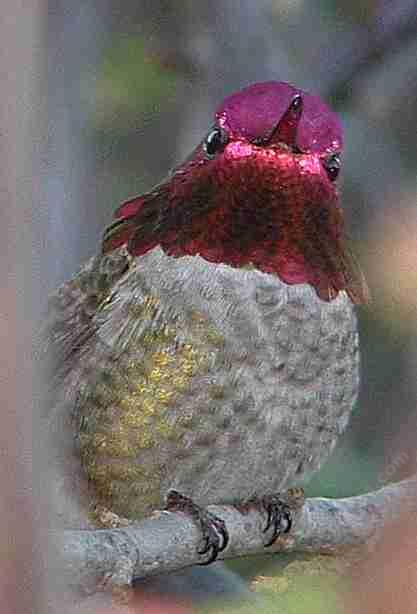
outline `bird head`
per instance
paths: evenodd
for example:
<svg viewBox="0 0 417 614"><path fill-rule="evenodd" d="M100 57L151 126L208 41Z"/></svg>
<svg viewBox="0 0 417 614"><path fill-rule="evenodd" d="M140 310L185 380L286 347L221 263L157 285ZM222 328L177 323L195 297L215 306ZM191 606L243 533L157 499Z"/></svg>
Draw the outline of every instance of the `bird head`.
<svg viewBox="0 0 417 614"><path fill-rule="evenodd" d="M125 244L132 255L139 256L158 245L171 256L198 255L211 262L241 267L251 264L260 271L276 275L287 284L309 283L322 300L330 301L344 290L355 304L368 301L366 282L348 246L337 185L343 144L342 129L337 116L320 98L286 83L272 81L252 85L226 98L216 111L213 123L204 138L188 158L163 181L147 193L128 200L117 209L113 221L104 234L103 249L105 253Z"/></svg>

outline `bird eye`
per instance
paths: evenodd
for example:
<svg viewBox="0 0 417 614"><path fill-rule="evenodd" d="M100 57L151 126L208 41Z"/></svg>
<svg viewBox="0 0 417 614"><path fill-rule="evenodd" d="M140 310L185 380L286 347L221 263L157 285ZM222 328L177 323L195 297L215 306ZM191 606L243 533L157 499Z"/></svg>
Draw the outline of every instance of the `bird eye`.
<svg viewBox="0 0 417 614"><path fill-rule="evenodd" d="M335 181L339 174L341 166L341 162L339 154L332 154L324 160L323 165L331 181Z"/></svg>
<svg viewBox="0 0 417 614"><path fill-rule="evenodd" d="M209 157L213 157L217 153L223 149L226 145L228 141L228 135L223 129L219 127L214 127L209 133L204 141L203 146L204 150Z"/></svg>

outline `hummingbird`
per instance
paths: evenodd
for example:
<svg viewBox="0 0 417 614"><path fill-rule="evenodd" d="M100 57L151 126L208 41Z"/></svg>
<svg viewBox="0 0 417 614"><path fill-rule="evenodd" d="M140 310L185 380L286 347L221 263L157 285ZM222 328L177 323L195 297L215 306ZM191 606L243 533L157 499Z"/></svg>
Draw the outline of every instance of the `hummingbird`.
<svg viewBox="0 0 417 614"><path fill-rule="evenodd" d="M86 478L88 497L123 518L136 520L161 507L168 496L168 508L184 510L200 523L204 539L201 553L211 562L227 544L227 531L222 521L203 509L209 504L234 504L260 501L268 516L266 530L273 529L268 544L291 525L291 510L276 494L303 482L320 468L348 423L359 387L359 350L355 306L370 300L365 279L349 246L338 189L343 139L339 117L318 97L284 82L271 81L253 84L227 97L218 107L206 135L189 157L154 188L121 204L103 235L102 250L52 296L49 337L55 356L52 368L66 399L72 398L71 418L74 431L74 450Z"/></svg>

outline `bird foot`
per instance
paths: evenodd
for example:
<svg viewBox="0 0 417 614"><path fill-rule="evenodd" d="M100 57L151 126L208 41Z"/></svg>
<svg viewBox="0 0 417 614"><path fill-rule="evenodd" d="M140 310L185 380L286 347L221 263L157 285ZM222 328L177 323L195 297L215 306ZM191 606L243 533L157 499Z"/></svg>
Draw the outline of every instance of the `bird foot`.
<svg viewBox="0 0 417 614"><path fill-rule="evenodd" d="M292 488L284 493L273 494L249 500L240 511L245 511L252 507L260 508L267 516L266 524L262 530L263 533L268 533L272 527L272 532L268 540L264 543L264 547L268 547L274 544L280 535L289 533L292 527L294 515L302 508L305 500L304 492L302 488Z"/></svg>
<svg viewBox="0 0 417 614"><path fill-rule="evenodd" d="M264 543L264 547L270 547L277 539L281 535L289 532L292 526L292 519L291 510L286 501L280 498L280 495L268 495L263 497L260 501L261 506L267 514L267 520L265 526L262 531L264 533L268 533L272 526L272 532L270 538Z"/></svg>
<svg viewBox="0 0 417 614"><path fill-rule="evenodd" d="M228 543L229 538L225 522L215 515L202 508L197 505L189 498L172 489L167 496L167 501L166 510L173 512L181 511L190 517L197 525L201 529L202 535L202 546L198 549L198 554L203 555L209 554L208 558L199 564L202 565L207 565L215 561L219 553L225 549Z"/></svg>
<svg viewBox="0 0 417 614"><path fill-rule="evenodd" d="M272 534L268 540L263 547L269 547L277 540L280 535L289 533L292 527L294 514L300 509L304 503L305 497L304 492L302 488L292 488L282 494L266 495L260 499L260 503L267 514L267 521L262 533L267 533L272 528Z"/></svg>

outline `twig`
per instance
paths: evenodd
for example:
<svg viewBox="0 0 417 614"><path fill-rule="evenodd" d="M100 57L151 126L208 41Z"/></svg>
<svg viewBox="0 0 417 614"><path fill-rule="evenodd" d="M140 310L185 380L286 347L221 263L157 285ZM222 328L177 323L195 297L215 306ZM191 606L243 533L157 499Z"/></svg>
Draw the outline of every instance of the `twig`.
<svg viewBox="0 0 417 614"><path fill-rule="evenodd" d="M157 512L152 516L134 525L122 528L107 530L64 531L53 535L54 559L60 561L64 575L72 586L93 590L99 585L108 582L113 586L128 586L134 578L142 578L178 570L202 562L197 553L199 545L200 533L191 520L181 513ZM382 531L384 523L398 518L400 514L417 510L417 478L412 478L364 495L341 499L312 498L307 500L296 518L289 536L279 538L272 548L265 549L263 543L267 537L261 532L266 520L262 513L254 508L243 514L232 506L212 505L208 509L225 521L230 537L229 545L220 558L226 559L258 554L286 552L336 553L346 548L362 545Z"/></svg>

